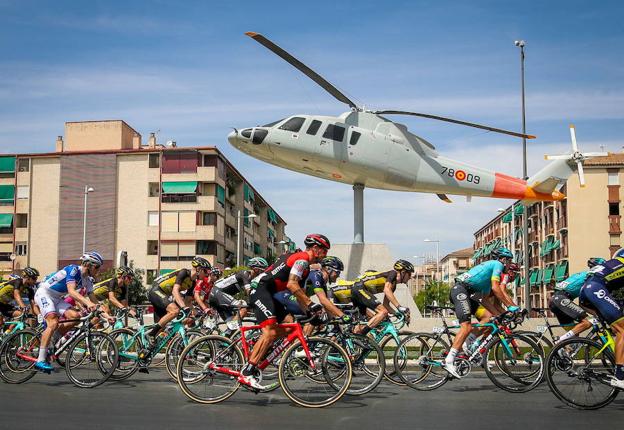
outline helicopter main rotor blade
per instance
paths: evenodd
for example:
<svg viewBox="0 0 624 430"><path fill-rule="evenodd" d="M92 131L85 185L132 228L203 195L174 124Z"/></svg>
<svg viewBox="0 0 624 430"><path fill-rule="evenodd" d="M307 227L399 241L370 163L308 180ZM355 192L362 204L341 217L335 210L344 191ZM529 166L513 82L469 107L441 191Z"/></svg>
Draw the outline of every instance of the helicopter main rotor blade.
<svg viewBox="0 0 624 430"><path fill-rule="evenodd" d="M434 115L405 111L391 110L375 111L375 114L404 115L408 115L443 121L472 127L509 135L517 137L523 137L527 139L534 139L535 136L510 131L463 121Z"/></svg>
<svg viewBox="0 0 624 430"><path fill-rule="evenodd" d="M253 32L246 32L245 34L253 39L283 59L315 82L338 100L348 105L352 108L357 109L357 105L345 95L330 83L317 73L277 45L265 37L261 34Z"/></svg>

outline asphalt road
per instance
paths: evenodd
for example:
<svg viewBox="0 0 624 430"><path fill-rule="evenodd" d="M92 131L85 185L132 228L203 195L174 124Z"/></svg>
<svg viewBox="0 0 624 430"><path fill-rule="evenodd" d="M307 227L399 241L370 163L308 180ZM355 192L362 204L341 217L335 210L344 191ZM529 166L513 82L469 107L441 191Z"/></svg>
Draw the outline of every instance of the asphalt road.
<svg viewBox="0 0 624 430"><path fill-rule="evenodd" d="M564 406L550 393L546 385L525 394L511 394L495 388L483 374L477 373L460 381L452 381L434 392L420 392L383 383L373 393L360 397L346 397L329 408L314 410L294 406L279 390L272 393L255 395L242 389L227 401L217 405L201 405L188 400L168 377L165 370L156 369L148 375L136 374L129 381L109 383L94 389L78 389L68 381L64 372L49 375L39 374L23 385L10 385L0 382L0 428L94 429L183 428L236 429L242 428L263 429L393 429L519 429L554 428L567 430L592 426L608 429L621 428L624 409L624 395L607 407L597 411L578 411Z"/></svg>

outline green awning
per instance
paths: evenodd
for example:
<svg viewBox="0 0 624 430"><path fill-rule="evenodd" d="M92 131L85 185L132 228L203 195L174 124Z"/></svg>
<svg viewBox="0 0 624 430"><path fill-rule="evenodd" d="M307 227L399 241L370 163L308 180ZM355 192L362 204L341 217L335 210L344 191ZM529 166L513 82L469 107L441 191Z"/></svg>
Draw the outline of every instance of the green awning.
<svg viewBox="0 0 624 430"><path fill-rule="evenodd" d="M515 216L516 215L522 215L524 212L524 205L520 204L517 204L514 209Z"/></svg>
<svg viewBox="0 0 624 430"><path fill-rule="evenodd" d="M543 270L539 269L537 271L537 276L536 283L539 284L542 282L542 278Z"/></svg>
<svg viewBox="0 0 624 430"><path fill-rule="evenodd" d="M533 270L532 272L531 270L529 281L530 286L534 286L536 283L538 274L538 270Z"/></svg>
<svg viewBox="0 0 624 430"><path fill-rule="evenodd" d="M174 269L160 269L159 274L161 276L174 271Z"/></svg>
<svg viewBox="0 0 624 430"><path fill-rule="evenodd" d="M0 228L9 228L12 226L13 220L13 214L0 214Z"/></svg>
<svg viewBox="0 0 624 430"><path fill-rule="evenodd" d="M275 234L273 230L269 229L267 229L267 231L268 237L272 239L275 238Z"/></svg>
<svg viewBox="0 0 624 430"><path fill-rule="evenodd" d="M507 213L503 216L502 221L504 223L510 223L512 220L512 213L510 212L508 213Z"/></svg>
<svg viewBox="0 0 624 430"><path fill-rule="evenodd" d="M556 281L558 282L562 281L566 278L566 274L568 265L568 261L564 261L557 265L556 272Z"/></svg>
<svg viewBox="0 0 624 430"><path fill-rule="evenodd" d="M5 157L0 157L0 173L11 173L15 172L15 165L16 157L12 156L3 156Z"/></svg>
<svg viewBox="0 0 624 430"><path fill-rule="evenodd" d="M543 284L547 284L553 280L553 276L554 270L555 269L554 265L549 265L544 269L543 280Z"/></svg>
<svg viewBox="0 0 624 430"><path fill-rule="evenodd" d="M261 254L261 248L259 244L255 243L254 244L254 253L257 255Z"/></svg>
<svg viewBox="0 0 624 430"><path fill-rule="evenodd" d="M14 201L15 195L15 187L12 185L0 185L0 202L8 203L12 203Z"/></svg>
<svg viewBox="0 0 624 430"><path fill-rule="evenodd" d="M273 211L270 207L267 211L267 215L268 221L274 224L278 223L277 222L277 215L274 210Z"/></svg>
<svg viewBox="0 0 624 430"><path fill-rule="evenodd" d="M550 249L553 250L559 249L560 245L560 241L558 240L556 240L551 244Z"/></svg>
<svg viewBox="0 0 624 430"><path fill-rule="evenodd" d="M248 202L250 202L255 200L255 196L253 191L250 186L246 183L244 183L244 200Z"/></svg>
<svg viewBox="0 0 624 430"><path fill-rule="evenodd" d="M162 186L163 194L195 194L197 190L198 182L196 181L183 181L179 182L163 182Z"/></svg>
<svg viewBox="0 0 624 430"><path fill-rule="evenodd" d="M217 184L216 187L216 194L218 202L222 204L223 206L225 203L225 192L224 188Z"/></svg>

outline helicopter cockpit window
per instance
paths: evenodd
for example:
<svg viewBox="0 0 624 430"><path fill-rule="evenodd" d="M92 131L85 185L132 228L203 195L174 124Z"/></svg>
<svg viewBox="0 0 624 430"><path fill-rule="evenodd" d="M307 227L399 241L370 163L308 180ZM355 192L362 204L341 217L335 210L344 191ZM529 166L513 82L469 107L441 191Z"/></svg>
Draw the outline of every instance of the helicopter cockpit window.
<svg viewBox="0 0 624 430"><path fill-rule="evenodd" d="M281 122L285 119L283 117L282 119L266 124L261 127L269 128L272 127Z"/></svg>
<svg viewBox="0 0 624 430"><path fill-rule="evenodd" d="M345 129L344 127L338 126L333 124L329 124L323 135L323 138L327 138L336 141L341 141L344 139Z"/></svg>
<svg viewBox="0 0 624 430"><path fill-rule="evenodd" d="M299 117L294 117L286 121L281 127L280 125L279 129L293 132L299 132L305 120L305 118Z"/></svg>
<svg viewBox="0 0 624 430"><path fill-rule="evenodd" d="M306 133L310 135L316 135L322 123L321 121L317 120L313 120L307 130Z"/></svg>
<svg viewBox="0 0 624 430"><path fill-rule="evenodd" d="M349 143L351 145L356 145L361 135L362 134L356 131L352 131Z"/></svg>

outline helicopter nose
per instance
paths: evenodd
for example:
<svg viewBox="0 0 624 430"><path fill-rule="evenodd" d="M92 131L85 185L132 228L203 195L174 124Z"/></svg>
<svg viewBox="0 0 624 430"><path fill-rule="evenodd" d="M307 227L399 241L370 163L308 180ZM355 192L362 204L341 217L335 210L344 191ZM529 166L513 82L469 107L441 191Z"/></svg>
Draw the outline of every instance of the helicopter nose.
<svg viewBox="0 0 624 430"><path fill-rule="evenodd" d="M237 129L235 128L234 127L233 131L228 134L227 138L230 144L234 146L238 143L239 137L239 133Z"/></svg>

